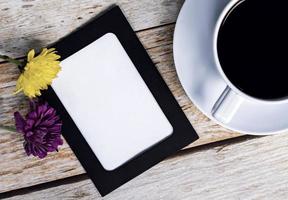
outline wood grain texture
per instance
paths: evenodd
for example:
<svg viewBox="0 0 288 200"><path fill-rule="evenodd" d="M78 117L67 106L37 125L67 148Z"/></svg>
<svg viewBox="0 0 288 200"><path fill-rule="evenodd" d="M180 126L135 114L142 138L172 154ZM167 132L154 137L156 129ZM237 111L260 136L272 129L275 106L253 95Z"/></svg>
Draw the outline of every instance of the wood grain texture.
<svg viewBox="0 0 288 200"><path fill-rule="evenodd" d="M59 153L53 153L43 160L39 160L35 158L25 156L22 145L23 140L21 134L13 133L1 130L0 135L0 192L7 191L68 177L84 173L84 171L69 147L66 143L61 148ZM201 145L233 137L240 136L217 125L204 116L190 101L184 92L177 78L173 61L172 50L172 37L174 29L174 25L169 25L139 32L138 35L143 44L159 70L187 116L199 134L200 138L197 142L188 147ZM0 124L13 125L13 112L19 110L24 113L28 109L27 99L22 95L12 95L13 91L18 74L17 68L9 64L2 64L0 67L0 99L1 103L0 114Z"/></svg>
<svg viewBox="0 0 288 200"><path fill-rule="evenodd" d="M209 148L202 148L173 157L164 161L105 197L101 198L89 179L72 183L68 183L37 191L31 191L26 194L20 194L9 199L12 200L31 199L51 199L55 200L59 199L63 200L70 199L91 199L116 200L120 199L131 200L137 199L154 200L173 200L177 199L186 200L196 199L207 200L220 200L227 199L231 200L274 199L288 199L288 134L250 139L233 142L229 145L223 144Z"/></svg>
<svg viewBox="0 0 288 200"><path fill-rule="evenodd" d="M135 1L123 0L20 0L16 1L0 0L0 22L1 26L0 33L1 38L0 45L0 53L16 57L22 56L31 48L41 48L56 41L82 25L98 14L114 4L119 5L125 14L135 31L171 23L175 22L176 18L184 0L158 0L154 1L148 0Z"/></svg>

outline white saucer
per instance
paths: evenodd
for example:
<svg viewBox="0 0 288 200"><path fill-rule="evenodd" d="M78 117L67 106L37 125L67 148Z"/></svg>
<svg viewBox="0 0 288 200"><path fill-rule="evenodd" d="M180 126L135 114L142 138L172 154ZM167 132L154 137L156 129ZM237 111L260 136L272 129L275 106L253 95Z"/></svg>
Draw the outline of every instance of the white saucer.
<svg viewBox="0 0 288 200"><path fill-rule="evenodd" d="M226 84L218 72L213 56L213 34L217 19L229 0L186 0L183 6L177 21L174 37L174 56L177 73L181 83L192 102L206 115L211 119L225 127L242 133L258 135L276 134L288 130L288 103L276 104L257 103L246 100L242 103L238 111L229 123L225 124L221 123L210 114L213 106L226 87Z"/></svg>

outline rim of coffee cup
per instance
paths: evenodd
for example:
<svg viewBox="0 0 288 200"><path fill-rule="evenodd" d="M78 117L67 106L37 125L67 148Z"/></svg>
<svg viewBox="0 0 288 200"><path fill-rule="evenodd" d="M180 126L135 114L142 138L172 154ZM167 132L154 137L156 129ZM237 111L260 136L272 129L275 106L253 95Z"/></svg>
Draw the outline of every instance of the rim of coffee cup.
<svg viewBox="0 0 288 200"><path fill-rule="evenodd" d="M284 97L283 99L275 100L269 100L257 98L249 95L243 92L236 87L228 78L224 72L221 66L218 55L217 44L218 36L220 28L227 15L233 10L231 10L236 4L240 4L246 0L231 0L225 7L218 18L214 31L213 38L213 54L216 65L219 72L222 77L225 81L228 87L238 95L246 99L251 101L258 102L273 104L278 104L286 102L288 102L288 97Z"/></svg>

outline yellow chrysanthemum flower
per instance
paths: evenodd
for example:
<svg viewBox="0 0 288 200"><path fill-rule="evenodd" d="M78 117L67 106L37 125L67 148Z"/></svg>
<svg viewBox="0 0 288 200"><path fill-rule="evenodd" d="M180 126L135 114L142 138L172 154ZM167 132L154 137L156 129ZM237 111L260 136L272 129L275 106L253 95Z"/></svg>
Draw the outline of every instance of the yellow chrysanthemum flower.
<svg viewBox="0 0 288 200"><path fill-rule="evenodd" d="M27 62L25 66L23 71L17 81L15 94L21 92L22 90L24 94L30 98L42 95L41 94L40 90L47 89L49 85L51 85L52 81L57 75L60 70L61 70L60 63L61 62L57 60L61 57L57 55L54 48L49 48L51 49L44 48L38 56L34 57L35 53L34 49L30 50L27 57Z"/></svg>

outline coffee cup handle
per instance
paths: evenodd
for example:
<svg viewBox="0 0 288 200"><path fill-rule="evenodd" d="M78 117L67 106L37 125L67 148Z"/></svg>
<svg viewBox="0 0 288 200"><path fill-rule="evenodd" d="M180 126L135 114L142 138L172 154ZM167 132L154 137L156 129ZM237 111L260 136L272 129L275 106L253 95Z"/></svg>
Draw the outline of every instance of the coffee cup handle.
<svg viewBox="0 0 288 200"><path fill-rule="evenodd" d="M244 100L243 97L242 97L236 93L228 86L227 86L218 99L214 105L211 112L213 117L214 117L221 122L225 124L229 123L238 110Z"/></svg>

